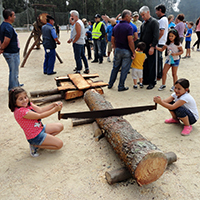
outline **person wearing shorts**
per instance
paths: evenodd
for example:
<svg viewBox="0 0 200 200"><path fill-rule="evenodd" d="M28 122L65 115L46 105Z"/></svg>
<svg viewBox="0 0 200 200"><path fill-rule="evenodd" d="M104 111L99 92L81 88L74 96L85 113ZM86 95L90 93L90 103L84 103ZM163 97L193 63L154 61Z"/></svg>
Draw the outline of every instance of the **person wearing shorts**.
<svg viewBox="0 0 200 200"><path fill-rule="evenodd" d="M143 65L146 58L146 54L142 52L145 50L146 46L147 45L143 42L139 42L136 49L136 55L132 62L131 66L132 70L132 75L133 81L134 83L133 88L136 89L138 88L137 84L137 80L139 77L139 81L138 83L141 89L142 87L143 89Z"/></svg>

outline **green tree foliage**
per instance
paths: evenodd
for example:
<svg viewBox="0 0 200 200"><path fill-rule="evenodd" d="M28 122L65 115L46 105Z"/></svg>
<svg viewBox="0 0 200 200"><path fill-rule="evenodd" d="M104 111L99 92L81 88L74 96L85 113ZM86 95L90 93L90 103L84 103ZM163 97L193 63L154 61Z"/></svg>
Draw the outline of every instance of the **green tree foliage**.
<svg viewBox="0 0 200 200"><path fill-rule="evenodd" d="M24 1L22 0L4 0L2 1L3 5L4 8L8 8L14 10L17 14L17 12L21 12L25 10L23 9L26 9L26 5Z"/></svg>
<svg viewBox="0 0 200 200"><path fill-rule="evenodd" d="M199 18L200 16L200 5L199 0L181 0L181 1L178 8L180 9L180 13L184 13L185 17L185 18L187 21L191 21L196 22L197 18Z"/></svg>

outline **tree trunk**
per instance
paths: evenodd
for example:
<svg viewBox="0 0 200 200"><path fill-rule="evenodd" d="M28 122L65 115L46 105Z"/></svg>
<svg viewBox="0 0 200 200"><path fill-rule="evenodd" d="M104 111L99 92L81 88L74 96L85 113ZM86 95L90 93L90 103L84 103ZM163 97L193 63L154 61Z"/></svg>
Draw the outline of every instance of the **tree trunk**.
<svg viewBox="0 0 200 200"><path fill-rule="evenodd" d="M105 175L108 183L111 185L118 182L124 181L132 177L132 176L126 167L123 167L115 170L109 171L111 172L106 172ZM171 152L167 152L169 153L165 153L166 157L167 157L168 165L172 164L173 162L177 161L177 157L175 153Z"/></svg>
<svg viewBox="0 0 200 200"><path fill-rule="evenodd" d="M153 144L149 141L147 141L144 137L131 127L130 123L121 117L110 116L112 117L102 118L96 119L97 122L100 128L105 130L105 136L106 138L120 158L125 164L125 165L131 174L137 181L140 186L148 184L153 182L157 180L164 172L166 168L167 164L167 159L164 153ZM95 110L112 109L112 105L94 90L89 90L85 92L84 98L86 103L91 110Z"/></svg>

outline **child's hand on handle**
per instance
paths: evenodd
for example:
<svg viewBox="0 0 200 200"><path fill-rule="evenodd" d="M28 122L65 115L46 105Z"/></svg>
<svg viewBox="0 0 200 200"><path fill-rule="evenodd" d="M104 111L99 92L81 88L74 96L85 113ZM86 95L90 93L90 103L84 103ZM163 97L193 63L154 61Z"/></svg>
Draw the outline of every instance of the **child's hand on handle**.
<svg viewBox="0 0 200 200"><path fill-rule="evenodd" d="M161 99L159 96L155 96L153 99L154 102L160 104L162 100Z"/></svg>
<svg viewBox="0 0 200 200"><path fill-rule="evenodd" d="M58 101L60 102L55 102L54 107L55 105L56 112L61 110L63 105L62 102Z"/></svg>
<svg viewBox="0 0 200 200"><path fill-rule="evenodd" d="M55 102L55 106L59 106L59 104L62 108L63 104L61 101L57 101L59 102Z"/></svg>

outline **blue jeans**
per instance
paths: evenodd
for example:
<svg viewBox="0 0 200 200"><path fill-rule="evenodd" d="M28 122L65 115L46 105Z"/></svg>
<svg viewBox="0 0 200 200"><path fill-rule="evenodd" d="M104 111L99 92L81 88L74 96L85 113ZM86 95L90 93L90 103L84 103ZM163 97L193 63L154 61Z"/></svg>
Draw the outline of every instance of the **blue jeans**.
<svg viewBox="0 0 200 200"><path fill-rule="evenodd" d="M131 51L124 49L116 48L115 51L114 57L113 68L111 72L110 78L109 85L110 86L112 87L117 77L118 72L121 66L121 73L119 82L118 89L122 89L124 88L124 84L128 73L129 72L132 60L131 57Z"/></svg>
<svg viewBox="0 0 200 200"><path fill-rule="evenodd" d="M103 40L100 40L94 39L94 60L96 61L100 60L98 61L101 62L103 61Z"/></svg>
<svg viewBox="0 0 200 200"><path fill-rule="evenodd" d="M47 133L45 133L45 130L46 126L45 124L41 132L34 138L28 140L28 142L32 145L41 145L44 141L47 135Z"/></svg>
<svg viewBox="0 0 200 200"><path fill-rule="evenodd" d="M49 74L51 74L53 72L54 68L55 61L56 57L56 54L55 49L45 49L44 47L45 53L45 58L43 66L43 72Z"/></svg>
<svg viewBox="0 0 200 200"><path fill-rule="evenodd" d="M82 63L81 59L83 60L85 67L85 69L89 69L87 60L85 56L85 54L84 45L73 43L74 56L76 63L76 71L80 72L82 69Z"/></svg>
<svg viewBox="0 0 200 200"><path fill-rule="evenodd" d="M10 90L15 87L19 87L20 85L18 79L19 72L19 68L20 60L19 53L3 53L3 55L5 59L8 64L9 68L9 83L8 90Z"/></svg>
<svg viewBox="0 0 200 200"><path fill-rule="evenodd" d="M102 43L103 47L102 48L103 52L102 53L103 56L106 56L106 51L107 43L105 38L104 36Z"/></svg>

